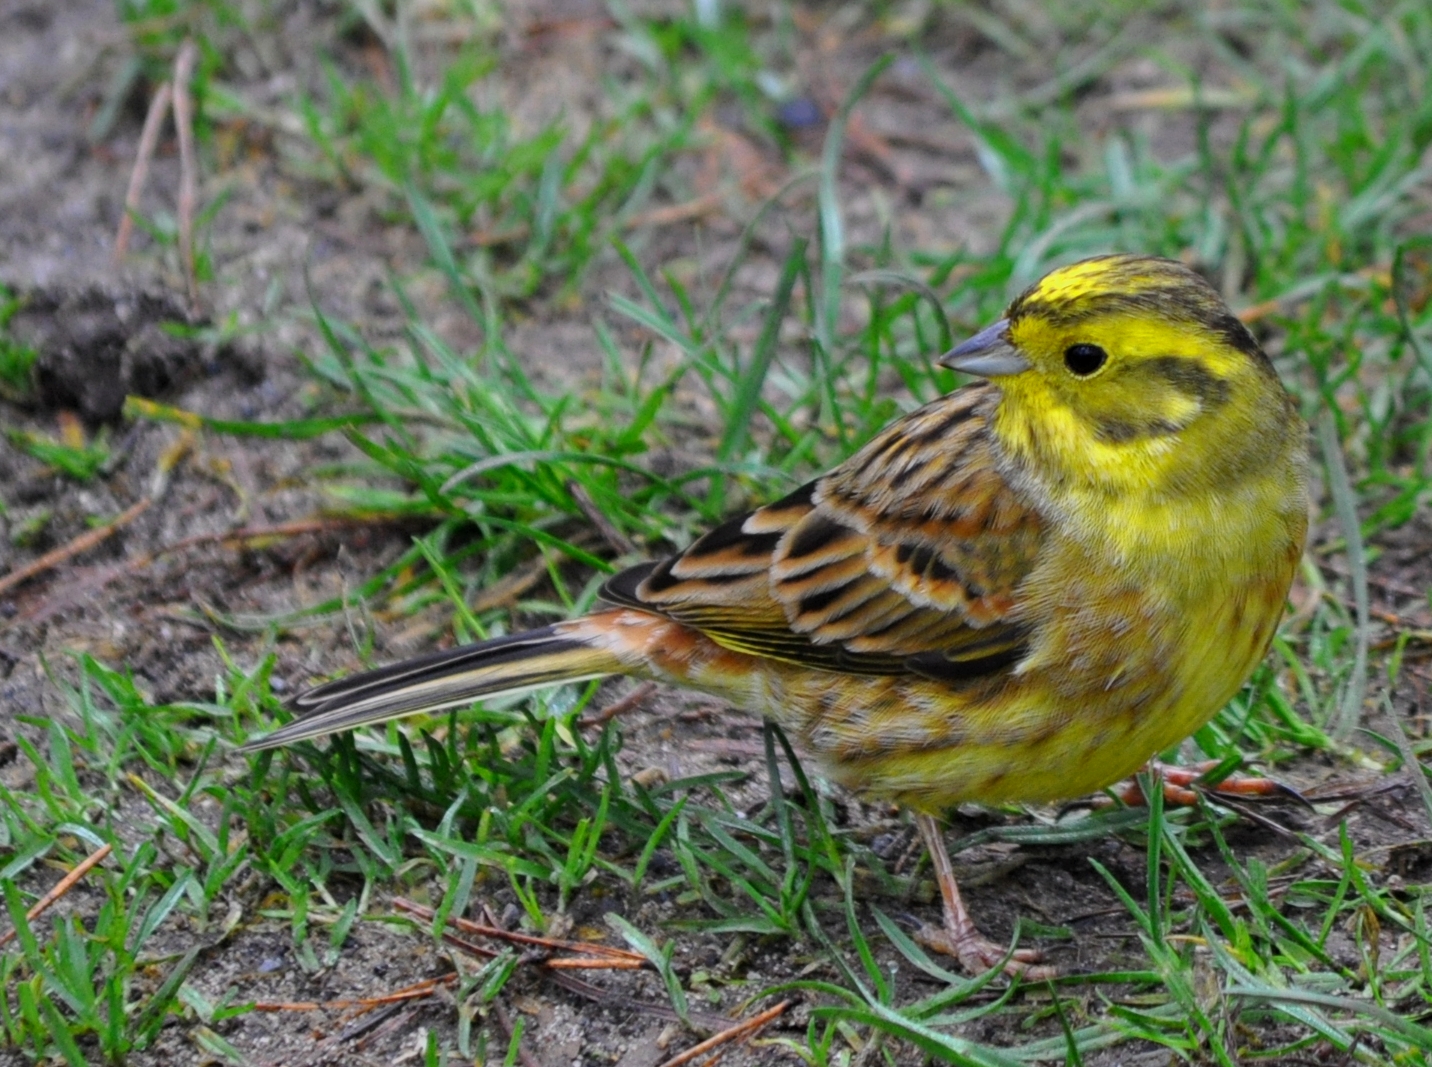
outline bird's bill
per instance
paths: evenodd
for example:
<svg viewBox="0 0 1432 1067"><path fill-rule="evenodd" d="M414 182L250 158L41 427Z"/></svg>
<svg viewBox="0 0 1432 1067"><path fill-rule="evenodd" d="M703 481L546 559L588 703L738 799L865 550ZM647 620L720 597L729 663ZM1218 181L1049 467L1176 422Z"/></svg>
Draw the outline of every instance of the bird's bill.
<svg viewBox="0 0 1432 1067"><path fill-rule="evenodd" d="M989 378L1018 374L1031 368L1031 362L1009 341L1009 320L1001 320L971 337L948 352L939 361L940 365L968 374Z"/></svg>

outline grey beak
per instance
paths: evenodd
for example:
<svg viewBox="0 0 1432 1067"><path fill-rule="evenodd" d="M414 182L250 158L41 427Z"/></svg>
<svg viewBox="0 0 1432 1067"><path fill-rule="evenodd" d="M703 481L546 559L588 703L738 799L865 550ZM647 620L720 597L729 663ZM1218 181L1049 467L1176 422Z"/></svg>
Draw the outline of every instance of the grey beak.
<svg viewBox="0 0 1432 1067"><path fill-rule="evenodd" d="M988 378L1013 375L1029 369L1031 364L1010 341L1008 320L1000 320L957 346L940 358L939 364L964 373Z"/></svg>

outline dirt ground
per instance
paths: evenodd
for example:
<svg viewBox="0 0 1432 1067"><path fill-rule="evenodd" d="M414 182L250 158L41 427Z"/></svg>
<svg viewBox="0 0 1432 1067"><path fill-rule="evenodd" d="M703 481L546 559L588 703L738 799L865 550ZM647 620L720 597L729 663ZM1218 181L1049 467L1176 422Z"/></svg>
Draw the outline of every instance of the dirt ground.
<svg viewBox="0 0 1432 1067"><path fill-rule="evenodd" d="M0 401L3 426L56 435L73 412L88 432L107 432L113 455L101 477L80 485L49 471L0 435L1 576L73 541L94 515L118 515L154 493L154 474L181 435L175 426L118 419L122 396L134 392L219 418L254 421L309 416L318 397L294 356L317 345L309 303L379 339L399 328L399 309L385 282L390 272L418 279L413 290L434 327L460 344L470 327L422 268L426 250L415 232L294 177L281 163L281 146L256 133L205 186L231 191L209 234L215 277L201 289L207 322L231 316L255 330L224 344L177 340L156 325L186 316L183 284L170 257L144 239L119 267L109 257L147 99L128 99L112 130L96 143L86 132L128 47L109 0L8 0L0 6L0 282L29 299L11 329L42 349L42 398L29 406ZM396 526L322 530L239 552L199 538L242 526L276 525L314 517L321 504L304 471L351 455L336 435L302 443L200 435L169 477L162 496L104 543L0 595L0 741L39 736L46 717L66 712L49 671L64 676L75 651L127 667L156 703L207 699L221 670L210 617L284 612L338 594L406 551L416 530ZM1076 930L1077 941L1056 943L1054 961L1073 970L1141 959L1126 913L1087 861L1091 855L1131 887L1144 883L1144 852L1112 838L1092 846L981 846L958 856L972 906L993 938L1008 938L1018 916ZM940 211L931 191L974 165L970 140L898 64L863 119L886 137L852 143L848 223L856 233L878 227L892 196L905 234L928 245L979 235L988 219ZM190 980L207 996L289 1003L378 995L452 969L446 952L404 926L359 922L337 962L314 975L295 965L286 927L248 921L206 954ZM539 1063L652 1067L688 1042L659 1011L667 997L655 976L603 982L610 997L597 1003L528 976L515 979L508 1010L522 1015ZM418 1063L426 1029L450 1036L458 1022L454 1002L440 994L347 1029L337 1012L257 1011L225 1024L224 1039L261 1064ZM761 729L687 696L661 693L632 715L625 728L625 765L679 774L761 764ZM581 108L593 69L608 61L600 32L525 38L521 25L546 13L537 2L517 14L505 46L522 57L505 89L519 113ZM597 265L578 305L525 320L508 341L545 375L588 373L596 364L590 324L598 293L631 285L616 261ZM1432 876L1429 829L1407 781L1391 781L1344 812L1359 847L1401 850L1402 879ZM753 938L731 959L729 938L680 936L676 955L687 972L715 968L743 972L747 991L796 975L821 975L814 946ZM1426 629L1432 531L1424 518L1389 536L1374 576L1374 605ZM345 53L325 4L296 4L283 11L282 78L242 84L255 100L317 75L312 56ZM346 630L332 620L283 635L275 675L292 687L356 661ZM729 250L744 220L724 213L645 236L640 254L654 263ZM678 911L669 901L581 900L573 919L600 928L604 910L618 910L649 931ZM949 76L977 92L991 75L969 43L952 39L927 45ZM844 801L849 822L898 853L910 839L891 811ZM1357 778L1347 764L1312 758L1280 772L1311 796ZM1274 828L1247 821L1231 830L1233 847L1274 864L1295 846ZM200 1062L192 1036L178 1023L132 1064ZM1392 703L1426 726L1426 660L1410 663ZM857 72L879 52L872 43L824 41L818 29L809 44L812 66L834 54ZM1273 823L1337 839L1330 815L1292 805L1272 810ZM149 199L171 197L179 182L175 148L167 136L150 174ZM772 285L784 237L777 234L738 279L753 292ZM965 1036L994 1043L1029 1039L997 1015ZM378 627L378 659L412 653L398 627ZM230 655L256 657L265 636L223 630ZM1016 819L971 810L958 816L951 836ZM727 1064L795 1061L770 1047L730 1053ZM500 912L513 899L495 879L476 892ZM888 910L934 917L934 900L892 901ZM805 1008L797 1008L773 1032L803 1035ZM730 987L701 1009L714 1015L737 1007ZM1334 934L1332 953L1358 964L1350 937ZM18 545L13 532L47 513L39 535ZM1148 75L1131 63L1113 92ZM1087 1063L1132 1062L1128 1048ZM155 557L158 550L193 538L192 548ZM670 723L685 711L679 743ZM0 1065L23 1061L0 1048Z"/></svg>

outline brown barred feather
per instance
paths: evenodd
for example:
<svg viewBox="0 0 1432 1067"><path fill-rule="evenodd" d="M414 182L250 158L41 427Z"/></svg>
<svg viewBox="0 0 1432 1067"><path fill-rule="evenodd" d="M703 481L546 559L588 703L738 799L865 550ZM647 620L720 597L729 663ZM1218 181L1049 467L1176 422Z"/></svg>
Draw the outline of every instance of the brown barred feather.
<svg viewBox="0 0 1432 1067"><path fill-rule="evenodd" d="M1037 511L1022 502L998 470L987 425L999 396L991 386L975 386L950 394L898 420L842 466L779 501L718 526L679 555L634 575L620 574L608 583L603 595L616 603L655 612L700 630L724 647L847 672L885 674L904 670L951 679L1009 673L1021 658L1029 633L1013 619L1016 588L1034 565L1043 523ZM917 668L910 657L934 656Z"/></svg>

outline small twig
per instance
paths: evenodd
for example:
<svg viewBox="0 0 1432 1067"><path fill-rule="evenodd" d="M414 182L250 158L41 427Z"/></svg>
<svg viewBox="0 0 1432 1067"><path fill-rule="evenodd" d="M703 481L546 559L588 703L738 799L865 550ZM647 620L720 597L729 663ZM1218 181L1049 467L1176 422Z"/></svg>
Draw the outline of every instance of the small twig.
<svg viewBox="0 0 1432 1067"><path fill-rule="evenodd" d="M1376 796L1403 789L1408 783L1397 777L1389 778L1381 774L1379 777L1358 782L1351 782L1343 780L1328 782L1305 791L1304 795L1307 800L1317 803L1322 803L1347 800L1363 801Z"/></svg>
<svg viewBox="0 0 1432 1067"><path fill-rule="evenodd" d="M319 1048L330 1049L349 1042L356 1042L356 1048L360 1050L389 1033L406 1031L417 1010L397 1003L364 1016L347 1025L322 1044Z"/></svg>
<svg viewBox="0 0 1432 1067"><path fill-rule="evenodd" d="M246 527L191 536L150 552L141 554L79 578L64 589L58 599L53 595L39 606L26 612L24 617L31 622L43 622L53 611L62 609L80 595L88 595L125 575L140 571L167 555L207 544L218 543L226 546L246 542L271 540L356 526L371 525L388 519L376 520L348 518L298 520L268 526ZM39 560L29 566L37 566Z"/></svg>
<svg viewBox="0 0 1432 1067"><path fill-rule="evenodd" d="M26 922L32 922L59 900L93 868L112 852L112 845L107 843L88 856L66 875L34 905L26 913ZM18 931L13 928L0 935L0 947L5 945L17 936Z"/></svg>
<svg viewBox="0 0 1432 1067"><path fill-rule="evenodd" d="M1424 601L1428 590L1418 588L1410 584L1388 576L1368 574L1367 579L1368 584L1398 595ZM1352 569L1333 558L1315 559L1317 566L1345 578L1353 578Z"/></svg>
<svg viewBox="0 0 1432 1067"><path fill-rule="evenodd" d="M217 543L227 546L244 542L284 539L310 533L323 533L333 530L370 525L390 521L386 516L379 520L345 517L297 519L268 526L250 526L196 535L178 541L129 562L126 567L136 569L145 566L162 556L206 544Z"/></svg>
<svg viewBox="0 0 1432 1067"><path fill-rule="evenodd" d="M736 1040L750 1037L780 1016L792 1005L792 1001L787 1000L753 1017L727 1029L667 1060L659 1067L681 1067L704 1054Z"/></svg>
<svg viewBox="0 0 1432 1067"><path fill-rule="evenodd" d="M619 224L623 231L628 232L647 226L661 226L694 220L719 210L724 205L724 197L718 193L710 193L679 204L664 205L631 215ZM470 235L467 242L478 247L490 247L516 243L526 240L531 234L531 228L525 222L500 230L484 230Z"/></svg>
<svg viewBox="0 0 1432 1067"><path fill-rule="evenodd" d="M1233 811L1252 822L1256 823L1273 833L1288 840L1297 841L1301 839L1299 834L1257 811L1252 805L1238 802L1227 795L1214 793L1208 798L1215 803Z"/></svg>
<svg viewBox="0 0 1432 1067"><path fill-rule="evenodd" d="M492 1004L493 1013L500 1027L504 1032L510 1047L516 1034L512 1020L503 1006L499 1001L494 1000ZM543 1067L540 1063L519 1039L517 1043L517 1050L518 1058L524 1067Z"/></svg>
<svg viewBox="0 0 1432 1067"><path fill-rule="evenodd" d="M1283 308L1285 301L1280 298L1273 298L1244 308L1238 311L1236 317L1245 324L1250 325L1279 312Z"/></svg>
<svg viewBox="0 0 1432 1067"><path fill-rule="evenodd" d="M714 1031L726 1024L727 1019L716 1014L688 1008L685 1020L673 1009L666 1005L653 1003L611 992L566 972L550 971L543 976L556 985L599 1006L612 1012L625 1014L640 1013L669 1022L689 1023L704 1030Z"/></svg>
<svg viewBox="0 0 1432 1067"><path fill-rule="evenodd" d="M172 86L167 80L159 86L151 102L141 134L124 204L124 211L117 230L111 261L117 264L125 257L132 232L134 218L138 213L150 162L155 152L163 119L168 112L172 93Z"/></svg>
<svg viewBox="0 0 1432 1067"><path fill-rule="evenodd" d="M0 578L0 596L28 580L66 561L95 547L131 523L151 507L155 499L146 495L106 525L87 531L69 542L12 571Z"/></svg>
<svg viewBox="0 0 1432 1067"><path fill-rule="evenodd" d="M419 981L411 985L378 997L336 1000L323 1002L306 1001L300 1002L275 1002L259 1001L254 1003L253 1010L270 1012L289 1011L343 1010L358 1009L362 1012L370 1011L380 1007L429 996L441 986L454 984L458 976L454 973Z"/></svg>
<svg viewBox="0 0 1432 1067"><path fill-rule="evenodd" d="M657 207L630 216L623 225L626 230L632 230L647 226L659 226L692 220L719 210L724 205L724 197L718 193L709 193L686 202Z"/></svg>
<svg viewBox="0 0 1432 1067"><path fill-rule="evenodd" d="M552 969L550 960L539 954L527 954L518 962L544 964L543 976L557 986L611 1011L629 1013L638 1012L672 1022L689 1023L705 1030L715 1031L725 1026L729 1020L716 1014L689 1008L683 1019L671 1007L613 993L573 975L570 970ZM449 930L444 930L442 940L484 959L489 959L498 955L495 951L458 937ZM432 921L433 910L398 897L393 905L421 919ZM580 943L582 948L620 956L632 956L636 954L600 945ZM502 930L489 908L483 908L489 920L489 928ZM594 967L605 966L598 962Z"/></svg>
<svg viewBox="0 0 1432 1067"><path fill-rule="evenodd" d="M566 488L583 513L619 557L638 553L635 544L613 525L599 509L584 488L574 480L569 480L566 484Z"/></svg>
<svg viewBox="0 0 1432 1067"><path fill-rule="evenodd" d="M656 682L647 681L640 684L629 693L589 716L585 716L577 723L580 728L599 726L639 706L657 690Z"/></svg>
<svg viewBox="0 0 1432 1067"><path fill-rule="evenodd" d="M471 956L481 959L494 959L499 955L498 951L457 936L452 931L445 929L440 937L444 942Z"/></svg>
<svg viewBox="0 0 1432 1067"><path fill-rule="evenodd" d="M547 938L505 930L496 926L478 923L458 917L450 917L448 921L453 927L466 933L551 952L566 952L579 954L577 958L566 957L540 959L542 966L550 968L633 969L651 966L645 957L637 953L592 942L581 942ZM394 908L430 922L435 914L433 910L401 897L393 899Z"/></svg>
<svg viewBox="0 0 1432 1067"><path fill-rule="evenodd" d="M178 232L179 250L188 293L191 315L199 314L199 298L193 246L193 221L198 198L198 168L193 135L193 112L190 83L198 53L197 47L192 39L186 39L175 60L173 82L173 107L180 152L180 188L178 200Z"/></svg>
<svg viewBox="0 0 1432 1067"><path fill-rule="evenodd" d="M600 959L589 957L570 958L559 957L541 960L542 966L550 970L630 970L649 969L650 965L646 960Z"/></svg>
<svg viewBox="0 0 1432 1067"><path fill-rule="evenodd" d="M469 610L476 616L494 608L511 605L518 598L539 584L548 575L547 560L540 555L511 572L498 581L480 591L469 606Z"/></svg>

